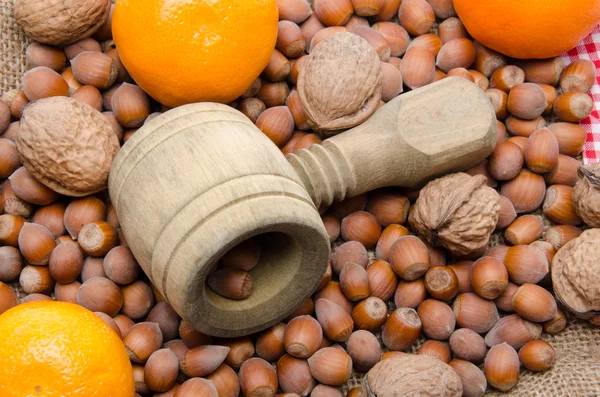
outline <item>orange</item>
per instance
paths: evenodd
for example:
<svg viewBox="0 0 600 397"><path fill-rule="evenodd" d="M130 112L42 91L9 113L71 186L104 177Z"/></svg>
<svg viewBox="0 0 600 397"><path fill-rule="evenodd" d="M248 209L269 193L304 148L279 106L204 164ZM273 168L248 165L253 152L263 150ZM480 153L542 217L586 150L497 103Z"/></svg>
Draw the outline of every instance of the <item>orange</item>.
<svg viewBox="0 0 600 397"><path fill-rule="evenodd" d="M594 29L600 21L600 0L454 0L455 10L470 34L484 45L508 56L521 59L534 58L538 59L554 57L573 48Z"/></svg>
<svg viewBox="0 0 600 397"><path fill-rule="evenodd" d="M136 83L157 101L170 107L201 101L228 103L240 96L260 74L269 62L277 37L278 12L275 0L119 0L116 4L112 23L113 37L122 62Z"/></svg>
<svg viewBox="0 0 600 397"><path fill-rule="evenodd" d="M119 336L92 312L82 307L71 303L51 301L37 301L16 306L0 315L0 397L134 397L135 389L132 368L124 346Z"/></svg>

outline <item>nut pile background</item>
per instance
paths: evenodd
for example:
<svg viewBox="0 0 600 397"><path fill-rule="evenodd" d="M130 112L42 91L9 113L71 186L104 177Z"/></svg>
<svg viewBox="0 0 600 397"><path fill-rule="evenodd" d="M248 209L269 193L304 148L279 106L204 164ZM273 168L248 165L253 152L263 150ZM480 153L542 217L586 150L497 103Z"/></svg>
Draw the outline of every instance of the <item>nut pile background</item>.
<svg viewBox="0 0 600 397"><path fill-rule="evenodd" d="M312 8L305 0L278 0L281 21L276 50L264 72L240 99L231 104L250 118L286 154L321 142L295 88L299 71L319 42L338 32L351 32L365 39L380 57L382 105L407 89L415 89L451 74L469 79L486 91L498 118L498 146L489 159L466 173L485 176L489 187L499 190L499 216L483 216L465 230L455 216L441 223L413 221L416 208L433 215L446 202L419 198L419 191L386 189L349 199L323 210L323 220L335 246L330 269L314 296L285 321L259 334L231 340L216 339L200 334L183 321L146 280L119 230L118 219L102 188L107 168L100 172L88 168L59 170L51 179L69 190L49 189L32 170L44 170L44 160L29 155L22 165L14 142L20 134L27 103L37 101L54 106L65 95L90 106L106 118L83 133L105 131L108 124L121 144L140 127L166 109L133 84L110 41L110 19L96 31L91 38L72 38L64 49L34 43L27 48L28 71L23 78L22 88L4 93L0 106L0 178L8 178L2 183L0 229L0 313L21 302L53 298L77 303L95 312L122 337L134 366L137 392L141 395L186 396L198 393L208 396L300 395L337 396L354 372L366 373L381 360L413 352L438 358L432 365L412 358L406 365L418 367L423 376L407 380L432 392L458 393L452 383L426 382L426 372L448 362L461 379L464 396L481 396L488 386L507 391L517 383L521 366L533 372L550 369L556 356L550 344L539 340L543 332L552 334L563 330L567 319L547 289L551 287L549 268L556 251L573 239L568 256L561 252L565 274L577 280L579 257L591 258L588 265L595 270L599 253L588 243L594 230L580 237L585 221L594 228L600 211L590 203L599 201L597 166L577 171L586 133L576 123L590 113L592 104L587 93L594 81L594 65L582 60L565 68L559 58L543 61L515 61L472 42L451 8L451 1L400 0L315 0ZM598 296L571 288L560 291L560 303L585 315L598 310ZM222 262L233 269L257 262L260 249L247 242ZM484 214L483 196L474 195L459 202L453 213L474 209L477 215ZM91 179L97 194L74 199L60 195ZM487 251L491 222L506 244ZM394 379L407 375L380 364L373 370ZM19 300L8 284L16 281L26 296ZM96 144L78 155L102 157ZM210 286L224 295L230 294L231 283ZM428 189L434 199L444 193L431 184ZM485 229L480 243L469 233ZM546 229L540 210L553 227ZM414 231L431 240L409 236ZM468 179L464 173L446 177ZM355 83L361 76L344 76ZM437 225L434 230L424 229L424 224ZM364 87L370 98L373 87ZM359 395L356 388L347 395Z"/></svg>

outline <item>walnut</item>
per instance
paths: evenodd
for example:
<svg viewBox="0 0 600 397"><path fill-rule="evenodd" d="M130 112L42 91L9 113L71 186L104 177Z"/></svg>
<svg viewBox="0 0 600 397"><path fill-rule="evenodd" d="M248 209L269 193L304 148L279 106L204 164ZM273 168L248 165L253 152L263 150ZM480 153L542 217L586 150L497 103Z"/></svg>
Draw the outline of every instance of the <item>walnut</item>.
<svg viewBox="0 0 600 397"><path fill-rule="evenodd" d="M462 256L474 252L488 244L489 239L497 224L500 206L498 193L493 189L487 186L487 178L482 175L471 176L465 173L454 173L430 182L422 189L416 202L410 211L409 222L413 229L425 237L432 245L442 246L448 249L452 254Z"/></svg>
<svg viewBox="0 0 600 397"><path fill-rule="evenodd" d="M46 44L58 46L63 46L93 35L106 20L110 10L111 0L17 0L14 9L14 15L18 24L22 26L27 36L36 41Z"/></svg>
<svg viewBox="0 0 600 397"><path fill-rule="evenodd" d="M380 102L382 90L382 73L378 54L367 41L357 35L345 32L335 34L317 45L301 69L298 79L297 87L300 98L308 119L309 125L323 136L328 136L357 125L369 118L376 110Z"/></svg>
<svg viewBox="0 0 600 397"><path fill-rule="evenodd" d="M390 358L379 362L369 371L363 380L360 397L410 397L414 396L443 397L461 397L463 392L461 379L451 367L439 359L425 355L402 355L404 356Z"/></svg>
<svg viewBox="0 0 600 397"><path fill-rule="evenodd" d="M16 143L18 152L24 167L40 182L59 193L75 197L88 195L106 189L110 167L120 147L118 139L110 123L106 117L90 106L68 97L50 97L33 102L24 108Z"/></svg>
<svg viewBox="0 0 600 397"><path fill-rule="evenodd" d="M552 261L551 273L554 291L557 298L568 310L582 317L592 317L600 315L600 229L590 229L585 231L577 238L570 241L561 248L554 257Z"/></svg>
<svg viewBox="0 0 600 397"><path fill-rule="evenodd" d="M596 228L600 227L600 163L596 163L585 166L579 167L578 172L579 179L573 191L573 202L577 213L582 220L588 225Z"/></svg>

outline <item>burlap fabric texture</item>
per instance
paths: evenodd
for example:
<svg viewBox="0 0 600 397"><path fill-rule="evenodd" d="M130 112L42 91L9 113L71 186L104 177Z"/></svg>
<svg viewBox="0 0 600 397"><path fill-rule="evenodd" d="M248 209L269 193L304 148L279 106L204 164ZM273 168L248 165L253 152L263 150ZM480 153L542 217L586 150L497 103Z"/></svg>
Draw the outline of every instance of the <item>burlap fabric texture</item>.
<svg viewBox="0 0 600 397"><path fill-rule="evenodd" d="M570 318L569 324L563 332L554 336L544 334L543 338L552 344L556 350L557 356L556 364L552 370L544 373L534 373L523 370L518 385L508 393L498 393L490 390L485 396L497 396L574 397L600 397L600 328L595 328L582 321ZM0 94L12 89L20 87L21 76L27 69L25 57L25 50L28 44L28 40L13 18L13 10L14 0L0 0ZM344 391L361 384L362 374L355 374L348 384L344 387Z"/></svg>

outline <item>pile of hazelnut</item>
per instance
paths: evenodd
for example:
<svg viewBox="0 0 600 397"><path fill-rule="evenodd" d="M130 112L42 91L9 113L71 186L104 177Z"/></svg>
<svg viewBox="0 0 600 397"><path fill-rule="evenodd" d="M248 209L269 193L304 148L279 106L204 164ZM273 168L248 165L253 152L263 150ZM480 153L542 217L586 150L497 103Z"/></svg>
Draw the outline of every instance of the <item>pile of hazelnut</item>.
<svg viewBox="0 0 600 397"><path fill-rule="evenodd" d="M198 333L174 311L143 274L120 229L118 218L105 189L111 157L134 132L166 108L150 99L129 77L111 40L110 13L82 23L97 24L97 31L82 26L80 37L71 37L61 48L34 42L27 49L28 70L21 88L6 92L0 101L0 207L0 314L21 302L56 299L76 303L97 313L122 338L132 361L138 395L162 396L252 397L343 396L342 389L355 372L368 373L361 388L349 390L347 396L390 396L396 389L450 396L482 396L489 386L505 392L517 384L521 366L531 371L547 371L555 361L554 348L540 337L562 331L568 322L551 289L562 307L598 326L600 309L599 230L583 227L600 227L600 166L582 166L579 160L586 134L577 123L593 109L588 93L595 80L594 64L583 59L565 67L560 58L536 61L513 61L472 41L448 0L313 0L277 0L280 14L278 44L265 71L233 106L250 118L286 154L320 143L319 124L308 116L295 83L312 50L322 41L337 32L351 32L363 38L379 56L381 93L365 88L360 94L380 96L379 107L406 89L418 88L448 76L460 76L476 83L488 95L499 119L497 147L488 159L469 171L440 178L420 190L383 189L348 199L322 210L322 218L335 248L329 267L316 293L284 321L256 335L222 340ZM251 269L260 262L261 247L250 239L223 256L207 283L217 294L241 300L252 292ZM27 139L43 136L48 146L55 142L44 134L61 132L61 123L70 121L80 129L65 142L97 142L81 153L70 153L78 167L52 170ZM502 233L506 244L487 249L492 232ZM44 106L64 109L63 119L48 119ZM17 283L25 295L20 301L9 283ZM103 167L91 167L85 158L102 159ZM538 209L554 225L546 230Z"/></svg>

